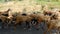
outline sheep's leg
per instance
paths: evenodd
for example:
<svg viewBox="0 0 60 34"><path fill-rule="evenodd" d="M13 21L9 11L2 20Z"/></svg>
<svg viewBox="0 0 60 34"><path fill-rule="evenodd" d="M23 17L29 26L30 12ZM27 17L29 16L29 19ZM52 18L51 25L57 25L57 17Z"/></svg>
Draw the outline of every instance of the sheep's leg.
<svg viewBox="0 0 60 34"><path fill-rule="evenodd" d="M3 18L2 23L2 30L6 24L6 22Z"/></svg>
<svg viewBox="0 0 60 34"><path fill-rule="evenodd" d="M9 20L5 21L7 26L7 29L9 29L9 21L7 21Z"/></svg>
<svg viewBox="0 0 60 34"><path fill-rule="evenodd" d="M44 29L46 26L46 24L44 20L42 23L41 21L42 28L41 26L42 30L46 30ZM42 26L42 24L43 24L43 25Z"/></svg>
<svg viewBox="0 0 60 34"><path fill-rule="evenodd" d="M7 29L10 29L10 24L7 24Z"/></svg>
<svg viewBox="0 0 60 34"><path fill-rule="evenodd" d="M6 24L7 29L9 29L10 24L9 21L11 21L7 19L4 21Z"/></svg>
<svg viewBox="0 0 60 34"><path fill-rule="evenodd" d="M2 23L2 29L4 29L4 23Z"/></svg>
<svg viewBox="0 0 60 34"><path fill-rule="evenodd" d="M57 33L55 34L59 34L59 29L57 27Z"/></svg>
<svg viewBox="0 0 60 34"><path fill-rule="evenodd" d="M59 34L59 31L57 31L57 34Z"/></svg>
<svg viewBox="0 0 60 34"><path fill-rule="evenodd" d="M16 26L18 25L20 21L18 20L16 20L14 24L14 29L16 32Z"/></svg>
<svg viewBox="0 0 60 34"><path fill-rule="evenodd" d="M36 21L36 23L35 27L38 31L39 29L40 25L39 27L40 24L41 23Z"/></svg>
<svg viewBox="0 0 60 34"><path fill-rule="evenodd" d="M14 24L14 30L16 30L16 24Z"/></svg>
<svg viewBox="0 0 60 34"><path fill-rule="evenodd" d="M57 29L59 30L59 34L60 34L60 27Z"/></svg>
<svg viewBox="0 0 60 34"><path fill-rule="evenodd" d="M50 30L52 29L53 25L49 25L51 26L48 26L47 32L46 30L44 33L45 34L49 31L50 31L50 34L52 34Z"/></svg>
<svg viewBox="0 0 60 34"><path fill-rule="evenodd" d="M27 22L26 21L26 25L29 29L30 28L30 24Z"/></svg>
<svg viewBox="0 0 60 34"><path fill-rule="evenodd" d="M18 23L15 23L14 26L14 31L16 31L16 27Z"/></svg>
<svg viewBox="0 0 60 34"><path fill-rule="evenodd" d="M22 22L19 22L20 27L22 24Z"/></svg>
<svg viewBox="0 0 60 34"><path fill-rule="evenodd" d="M31 30L30 22L26 22L26 24L27 28Z"/></svg>
<svg viewBox="0 0 60 34"><path fill-rule="evenodd" d="M48 30L50 33L51 34L53 33L50 31L52 29L53 25L50 25L48 29Z"/></svg>
<svg viewBox="0 0 60 34"><path fill-rule="evenodd" d="M56 29L58 30L57 33L58 34L59 34L60 30L60 27Z"/></svg>

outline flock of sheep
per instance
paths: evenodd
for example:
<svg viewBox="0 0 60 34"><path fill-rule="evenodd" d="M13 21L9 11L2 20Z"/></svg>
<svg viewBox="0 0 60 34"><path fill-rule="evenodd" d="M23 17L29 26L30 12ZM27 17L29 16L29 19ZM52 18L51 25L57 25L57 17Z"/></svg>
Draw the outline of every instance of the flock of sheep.
<svg viewBox="0 0 60 34"><path fill-rule="evenodd" d="M20 9L21 12L14 13L14 15L11 11L13 10L10 8L8 10L4 11L0 11L0 20L2 23L2 27L3 29L6 24L9 29L10 24L12 24L13 22L14 28L15 30L17 25L21 25L25 24L26 28L29 29L33 26L32 25L38 30L39 30L39 26L41 23L45 23L43 24L47 25L47 30L43 33L46 34L49 30L51 34L51 31L50 30L54 29L58 30L57 34L59 34L60 28L60 9L58 9L54 8L50 10L49 11L48 6L43 6L36 4L34 7L29 5L30 6L26 6L26 8L22 9L24 10ZM41 8L42 8L42 9L41 10ZM45 27L45 26L44 25L44 27Z"/></svg>

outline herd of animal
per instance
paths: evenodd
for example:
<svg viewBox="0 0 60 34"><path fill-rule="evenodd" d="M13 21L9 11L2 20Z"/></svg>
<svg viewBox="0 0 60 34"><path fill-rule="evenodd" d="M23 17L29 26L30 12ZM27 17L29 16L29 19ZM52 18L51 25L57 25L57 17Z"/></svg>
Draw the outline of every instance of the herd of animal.
<svg viewBox="0 0 60 34"><path fill-rule="evenodd" d="M39 26L42 22L43 23L46 25L47 25L47 30L43 33L46 34L48 32L50 32L50 34L51 34L51 32L50 30L54 29L58 30L57 34L59 34L60 28L60 10L55 10L57 9L51 10L43 10L43 13L37 13L33 12L31 15L31 13L29 14L25 13L15 14L11 14L11 9L9 7L9 9L3 12L0 12L0 21L2 24L2 30L6 24L8 29L11 23L12 25L12 22L15 30L17 25L21 25L25 24L26 28L26 29L30 29L32 26L32 25L38 30L39 30ZM45 27L45 26L44 25L44 27Z"/></svg>

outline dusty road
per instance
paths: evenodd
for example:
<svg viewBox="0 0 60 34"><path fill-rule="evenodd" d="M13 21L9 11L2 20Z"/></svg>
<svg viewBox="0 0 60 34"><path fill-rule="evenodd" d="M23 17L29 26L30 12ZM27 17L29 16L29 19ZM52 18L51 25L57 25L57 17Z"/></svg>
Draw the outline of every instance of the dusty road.
<svg viewBox="0 0 60 34"><path fill-rule="evenodd" d="M1 29L1 22L0 25L0 34L43 34L44 33L44 29L43 31L41 27L40 30L36 30L33 26L31 29L32 30L24 30L22 26L18 26L15 32L12 25L12 28L11 26L9 30L5 28L6 29ZM52 30L52 34L57 32L53 31ZM44 26L39 25L42 27ZM47 34L48 34L48 33L47 32Z"/></svg>

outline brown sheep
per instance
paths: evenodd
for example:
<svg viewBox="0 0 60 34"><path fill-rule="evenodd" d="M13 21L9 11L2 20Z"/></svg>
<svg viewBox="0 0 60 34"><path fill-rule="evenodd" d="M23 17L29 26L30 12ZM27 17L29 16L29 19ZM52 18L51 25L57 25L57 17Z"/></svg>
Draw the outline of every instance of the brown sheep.
<svg viewBox="0 0 60 34"><path fill-rule="evenodd" d="M3 28L6 22L7 17L5 16L0 15L0 19L2 20L2 26Z"/></svg>
<svg viewBox="0 0 60 34"><path fill-rule="evenodd" d="M16 26L17 24L26 23L26 27L27 25L29 29L30 27L30 23L32 18L29 16L25 16L19 15L21 16L16 16L15 19L15 25L14 29L16 29Z"/></svg>
<svg viewBox="0 0 60 34"><path fill-rule="evenodd" d="M60 17L59 19L60 16L59 17L58 15L60 15L59 12L57 15L56 15L56 12L55 14L56 16L54 16L53 14L54 17L50 17L54 19L49 20L47 23L47 27L48 27L47 31L44 32L44 34L47 34L45 33L50 31L50 34L51 34L51 31L50 30L55 28L55 29L59 30L60 28ZM58 32L56 33L58 34Z"/></svg>
<svg viewBox="0 0 60 34"><path fill-rule="evenodd" d="M51 29L58 28L56 27L57 21L58 20L49 20L51 21L47 23L47 29L48 27L47 31L44 32L44 34L45 34L51 30ZM51 34L51 32L49 33Z"/></svg>
<svg viewBox="0 0 60 34"><path fill-rule="evenodd" d="M40 29L38 27L40 23L41 25L41 22L45 21L49 21L50 20L50 16L46 16L43 14L31 14L30 17L32 17L34 21L34 23L31 23L37 28L35 29Z"/></svg>
<svg viewBox="0 0 60 34"><path fill-rule="evenodd" d="M49 21L50 20L50 16L47 16L46 14L46 16L42 14L40 14L37 19L38 24L37 22L36 27L37 25L42 23L43 21L44 23Z"/></svg>
<svg viewBox="0 0 60 34"><path fill-rule="evenodd" d="M8 11L2 12L1 13L0 18L2 21L2 26L6 23L8 23L7 26L11 20L13 18L8 18L10 17L9 12L11 9L6 10ZM8 21L9 21L9 22L8 22Z"/></svg>

